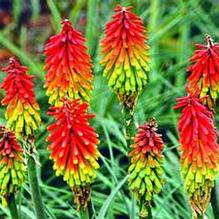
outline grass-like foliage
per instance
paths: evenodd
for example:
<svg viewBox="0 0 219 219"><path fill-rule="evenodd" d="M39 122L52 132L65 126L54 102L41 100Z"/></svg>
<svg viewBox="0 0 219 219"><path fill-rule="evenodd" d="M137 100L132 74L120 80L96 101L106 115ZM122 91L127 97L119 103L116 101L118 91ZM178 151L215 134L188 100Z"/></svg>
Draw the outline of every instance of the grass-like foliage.
<svg viewBox="0 0 219 219"><path fill-rule="evenodd" d="M188 58L193 54L195 42L204 43L204 34L209 33L217 42L219 34L219 2L211 0L128 0L124 1L110 0L76 0L72 1L64 0L60 1L50 0L45 1L33 0L21 4L19 0L11 1L0 1L0 11L5 12L4 18L8 16L9 21L0 21L0 67L7 66L7 58L13 55L20 59L23 65L28 66L29 72L35 76L34 81L36 98L39 104L42 123L36 134L36 146L39 157L40 165L38 165L39 183L45 207L46 218L61 219L80 218L73 200L73 195L68 185L61 178L54 175L53 164L49 157L48 143L46 139L48 135L47 128L54 120L47 114L49 107L46 90L43 86L45 82L45 76L43 48L50 36L60 32L62 18L68 18L75 28L79 30L86 38L86 45L93 62L94 86L90 104L89 112L97 114L95 118L91 120L91 124L99 135L100 143L98 147L100 151L99 163L100 167L97 171L97 176L92 185L91 195L92 199L90 209L94 218L103 219L112 219L139 218L139 208L133 196L128 189L129 146L124 135L124 114L116 96L107 85L107 80L102 76L103 70L100 64L101 60L99 42L104 36L104 26L111 18L113 10L118 3L124 6L133 6L133 11L142 19L148 35L148 43L150 47L150 64L149 81L138 99L134 115L136 123L141 124L155 116L159 128L157 132L163 136L164 144L164 183L161 192L153 197L152 206L153 219L188 219L193 217L180 173L179 160L180 156L177 125L180 112L173 110L176 97L184 96L186 92L184 87L187 75L186 69L189 65ZM35 218L31 196L30 186L27 182L17 194L18 212L22 219L31 219ZM9 218L10 214L8 209L0 205L0 218ZM6 124L4 117L5 107L1 106L0 111L0 124ZM210 219L214 218L211 204L206 211L206 217ZM0 70L0 83L6 75ZM0 100L4 98L4 92L0 89ZM216 115L216 124L219 119Z"/></svg>

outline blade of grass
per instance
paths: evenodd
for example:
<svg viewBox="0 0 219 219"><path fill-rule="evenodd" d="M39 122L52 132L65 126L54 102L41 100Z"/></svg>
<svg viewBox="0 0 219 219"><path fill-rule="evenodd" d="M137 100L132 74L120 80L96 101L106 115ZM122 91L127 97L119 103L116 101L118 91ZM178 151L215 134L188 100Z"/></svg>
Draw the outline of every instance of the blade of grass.
<svg viewBox="0 0 219 219"><path fill-rule="evenodd" d="M87 19L86 36L88 48L88 51L90 55L93 55L94 53L94 35L95 16L97 12L96 7L96 0L88 0L87 3Z"/></svg>
<svg viewBox="0 0 219 219"><path fill-rule="evenodd" d="M52 16L51 18L51 22L56 33L60 32L61 30L61 21L62 19L58 9L57 8L57 7L53 0L47 0L47 4L50 10Z"/></svg>
<svg viewBox="0 0 219 219"><path fill-rule="evenodd" d="M74 3L74 7L72 7L72 10L70 12L69 18L71 22L72 22L74 26L76 26L78 19L79 16L82 8L84 6L85 2L84 0L77 0L75 4Z"/></svg>
<svg viewBox="0 0 219 219"><path fill-rule="evenodd" d="M149 35L149 36L153 36L157 31L159 21L160 5L160 0L152 0L150 4L150 10L149 8L150 18L148 27ZM157 80L157 76L158 72L157 73L159 62L158 64L158 59L153 58L154 55L158 53L158 44L156 40L155 41L154 39L153 44L150 49L151 57L152 55L151 64L151 69L152 71L151 78L152 82L153 80Z"/></svg>
<svg viewBox="0 0 219 219"><path fill-rule="evenodd" d="M100 157L106 167L110 173L113 178L113 179L116 185L117 183L118 185L118 180L116 176L109 166L104 157L102 156ZM127 211L130 213L130 210L128 204L126 200L126 198L123 192L121 191L120 190L119 194L121 197L121 198L124 202L126 206Z"/></svg>
<svg viewBox="0 0 219 219"><path fill-rule="evenodd" d="M110 204L113 200L122 186L125 184L128 178L128 174L124 179L119 182L117 186L113 189L111 193L103 204L99 212L97 219L101 219L105 218L105 213L106 215L107 209L108 209Z"/></svg>
<svg viewBox="0 0 219 219"><path fill-rule="evenodd" d="M40 0L31 0L31 4L32 14L32 19L35 20L37 19L40 13Z"/></svg>
<svg viewBox="0 0 219 219"><path fill-rule="evenodd" d="M185 2L186 1L181 1L181 12L182 16L185 16L186 16L186 18L185 22L182 22L184 23L180 25L179 30L180 35L179 44L178 59L178 63L180 63L187 59L187 55L189 51L189 50L188 41L190 28L190 16L187 16L186 15L189 13L189 6L188 8L189 1ZM185 82L186 70L182 69L177 75L176 80L176 86L181 87ZM188 48L188 49L186 49L184 48Z"/></svg>
<svg viewBox="0 0 219 219"><path fill-rule="evenodd" d="M22 10L22 5L20 1L21 0L14 0L12 6L12 14L14 23L17 23L21 14Z"/></svg>

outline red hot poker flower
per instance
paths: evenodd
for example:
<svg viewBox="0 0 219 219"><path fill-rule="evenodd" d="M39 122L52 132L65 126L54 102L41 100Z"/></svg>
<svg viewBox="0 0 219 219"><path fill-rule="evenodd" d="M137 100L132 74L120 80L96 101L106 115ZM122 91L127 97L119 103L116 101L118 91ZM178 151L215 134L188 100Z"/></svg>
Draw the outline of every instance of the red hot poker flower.
<svg viewBox="0 0 219 219"><path fill-rule="evenodd" d="M211 190L214 185L215 178L218 172L219 154L219 148L217 143L217 139L216 132L213 122L213 116L211 111L207 107L203 105L199 97L199 92L196 92L185 97L179 98L177 99L178 103L175 107L177 109L182 108L181 116L180 117L178 126L180 134L180 142L182 150L181 161L181 169L182 175L185 181L185 187L188 193L195 216L199 214L203 214L207 207L210 199Z"/></svg>
<svg viewBox="0 0 219 219"><path fill-rule="evenodd" d="M151 119L150 123L146 123L138 128L136 137L134 137L134 144L130 147L134 148L130 154L131 160L131 164L129 168L130 177L129 178L129 189L133 192L138 201L143 201L143 207L141 213L142 216L147 217L148 212L147 211L146 205L150 205L150 202L152 199L153 194L159 193L162 187L163 179L163 174L164 170L162 165L163 161L162 151L164 146L161 136L157 132L157 125L155 120Z"/></svg>
<svg viewBox="0 0 219 219"><path fill-rule="evenodd" d="M60 100L65 97L67 97L72 100L78 98L83 99L81 100L89 101L91 95L93 76L91 68L92 66L90 57L87 53L87 49L84 44L85 43L85 39L80 32L73 28L70 22L66 18L62 23L62 29L61 33L51 37L45 47L46 62L45 66L46 72L47 70L45 87L48 89L46 93L49 97L49 103L57 106L62 103Z"/></svg>
<svg viewBox="0 0 219 219"><path fill-rule="evenodd" d="M69 185L73 191L75 197L75 201L78 205L78 207L82 206L86 206L87 202L89 198L89 186L92 182L96 176L95 169L99 168L97 161L99 154L97 148L98 142L99 144L98 136L93 128L89 125L88 120L95 116L87 113L88 103L79 104L79 99L72 101L64 98L62 106L58 107L50 107L49 115L53 116L57 120L47 128L50 133L48 137L50 144L48 148L51 152L51 157L54 161L54 167L57 175L63 175L65 180Z"/></svg>
<svg viewBox="0 0 219 219"><path fill-rule="evenodd" d="M131 11L132 7L121 7L121 5L117 5L115 9L115 13L112 17L112 21L111 21L106 24L105 37L101 42L101 52L103 57L100 63L103 65L104 69L103 75L107 78L108 84L113 90L117 95L120 101L126 106L132 109L135 105L136 99L142 91L148 79L147 75L149 70L149 48L146 43L147 37L145 33L145 29L142 22L141 18L136 15Z"/></svg>
<svg viewBox="0 0 219 219"><path fill-rule="evenodd" d="M9 131L4 127L0 125L0 193L2 197L2 201L3 205L7 205L8 204L10 195L15 193L21 186L25 179L26 169L24 163L23 156L23 152L20 146L17 141L13 132Z"/></svg>
<svg viewBox="0 0 219 219"><path fill-rule="evenodd" d="M35 99L35 95L33 89L33 81L32 83L33 76L27 74L27 67L23 66L14 58L10 58L9 65L2 70L7 73L7 77L3 80L2 87L6 93L6 97L2 101L2 105L7 105L6 114L7 123L7 127L15 132L18 138L22 135L28 136L33 134L34 131L38 129L41 121L39 113L39 106Z"/></svg>
<svg viewBox="0 0 219 219"><path fill-rule="evenodd" d="M206 45L200 44L196 44L197 49L193 55L190 59L191 65L188 69L188 73L189 71L190 75L188 78L189 85L190 89L195 90L200 90L200 96L202 97L206 95L207 93L208 97L205 102L210 108L214 107L217 96L217 94L219 91L219 44L217 43L213 43L211 36L207 35L206 38Z"/></svg>

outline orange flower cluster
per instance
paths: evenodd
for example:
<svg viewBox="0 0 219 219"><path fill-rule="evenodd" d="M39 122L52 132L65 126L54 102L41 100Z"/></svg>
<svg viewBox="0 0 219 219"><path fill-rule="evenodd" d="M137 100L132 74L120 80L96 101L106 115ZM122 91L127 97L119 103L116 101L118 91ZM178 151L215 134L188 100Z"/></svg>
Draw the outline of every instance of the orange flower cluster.
<svg viewBox="0 0 219 219"><path fill-rule="evenodd" d="M217 143L217 139L216 130L214 126L213 118L213 114L207 107L203 105L202 101L199 97L199 92L192 93L194 94L189 93L188 96L179 98L177 100L178 102L174 109L182 108L182 110L178 125L178 127L180 134L180 143L182 148L181 163L181 167L182 175L185 181L185 187L188 193L195 216L199 214L203 214L207 207L210 199L211 191L213 187L216 176L219 170L219 148Z"/></svg>
<svg viewBox="0 0 219 219"><path fill-rule="evenodd" d="M204 99L205 102L211 109L214 108L215 103L217 96L218 91L219 93L219 45L218 43L214 43L211 37L212 36L207 35L206 38L206 45L200 44L196 44L197 49L190 59L191 64L193 64L187 69L190 74L188 78L189 88L194 91L199 90L200 92L200 97L204 97L206 94L209 97Z"/></svg>
<svg viewBox="0 0 219 219"><path fill-rule="evenodd" d="M9 199L10 195L13 194L13 196L20 187L21 187L25 179L26 172L26 168L24 162L23 155L23 151L19 144L18 143L13 132L9 131L4 127L0 125L0 193L2 197L2 202L3 206L7 206Z"/></svg>
<svg viewBox="0 0 219 219"><path fill-rule="evenodd" d="M136 15L131 11L132 7L124 7L117 5L115 9L115 13L112 17L112 21L106 24L105 37L101 42L101 52L103 57L101 63L104 68L103 75L108 79L108 84L113 90L117 95L120 101L126 106L131 109L135 106L136 100L142 91L148 80L149 62L149 47L145 42L147 38L143 24L141 18Z"/></svg>
<svg viewBox="0 0 219 219"><path fill-rule="evenodd" d="M48 114L54 117L56 121L47 128L50 133L48 137L48 141L50 142L49 149L51 153L50 157L54 160L54 167L57 175L63 175L65 180L69 185L74 192L75 202L77 202L78 206L85 206L89 200L89 194L87 198L89 186L92 182L96 176L95 170L99 167L97 160L99 153L97 149L97 146L99 142L98 137L94 129L89 125L88 120L95 116L87 113L88 104L84 103L80 104L78 99L73 101L68 100L70 99L64 98L62 106L58 107L50 107L50 110Z"/></svg>
<svg viewBox="0 0 219 219"><path fill-rule="evenodd" d="M134 144L130 146L133 148L130 154L131 160L131 164L129 168L130 177L129 178L129 189L133 192L137 199L142 202L144 206L141 214L147 216L148 212L147 211L146 205L150 204L153 194L159 193L161 190L163 182L163 172L164 172L162 164L163 164L163 159L162 152L164 145L161 136L157 132L157 125L154 119L152 119L147 124L147 122L143 125L138 127L137 134L134 138Z"/></svg>
<svg viewBox="0 0 219 219"><path fill-rule="evenodd" d="M62 98L67 97L71 100L78 98L84 101L89 101L91 96L93 76L91 68L92 67L91 60L90 56L86 53L87 49L84 44L85 43L85 39L80 32L73 28L70 22L66 18L62 23L62 29L61 33L51 37L45 47L45 51L46 59L45 68L47 72L46 77L46 81L45 86L47 89L46 93L49 97L49 103L53 105L58 106L62 103L61 100Z"/></svg>
<svg viewBox="0 0 219 219"><path fill-rule="evenodd" d="M33 84L32 80L33 76L27 74L27 67L23 66L14 58L10 58L9 65L5 68L3 70L7 75L2 84L2 88L5 90L6 94L5 98L1 101L3 105L7 105L6 114L5 114L7 121L7 127L11 130L13 130L18 138L20 138L23 136L29 136L33 135L34 131L37 130L41 122L39 111L39 106L35 99L35 95L33 89Z"/></svg>

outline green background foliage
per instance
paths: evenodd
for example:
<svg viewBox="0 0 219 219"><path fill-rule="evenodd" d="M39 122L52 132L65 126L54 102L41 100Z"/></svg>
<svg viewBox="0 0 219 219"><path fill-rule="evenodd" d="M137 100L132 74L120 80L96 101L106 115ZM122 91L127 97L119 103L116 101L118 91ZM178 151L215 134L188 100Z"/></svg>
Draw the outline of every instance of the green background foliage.
<svg viewBox="0 0 219 219"><path fill-rule="evenodd" d="M36 136L36 142L41 165L38 169L40 176L40 184L46 209L47 218L57 219L79 218L72 200L72 194L69 188L61 179L56 177L52 168L52 161L48 160L49 154L46 141L47 133L46 128L53 120L47 116L48 105L43 86L45 72L43 68L44 63L43 46L50 36L60 31L60 22L62 18L69 18L75 28L79 29L87 37L87 45L93 60L93 69L95 76L93 97L89 111L96 114L96 118L92 122L100 136L101 142L99 146L102 155L99 160L101 167L97 173L97 177L92 186L92 206L94 213L93 218L138 218L138 208L135 201L127 189L128 146L123 134L124 118L122 112L122 107L115 96L108 87L106 81L102 76L102 70L99 64L100 57L99 52L99 41L103 36L105 23L109 20L117 3L127 6L132 5L134 12L142 18L148 33L151 57L151 65L150 80L138 102L135 115L136 123L141 124L155 116L159 126L159 131L163 136L166 145L164 150L165 158L165 184L161 193L155 196L152 205L154 219L184 219L191 218L191 212L180 175L179 166L179 148L177 127L178 113L173 110L175 98L185 94L184 87L189 56L193 53L195 42L204 43L204 33L210 33L214 39L218 41L219 31L219 2L212 0L128 0L124 1L108 0L66 0L58 1L48 0L44 1L36 0L23 1L14 0L10 7L11 22L0 29L0 48L8 50L19 58L21 62L29 67L29 72L35 75L35 92L41 108L42 125ZM21 214L24 219L34 219L33 207L31 202L29 185L27 183L17 195ZM0 205L0 218L9 218L9 211ZM5 125L4 114L5 108L0 107L0 123ZM208 218L213 219L212 210L210 206L207 212ZM0 82L4 78L4 73L0 72ZM8 63L2 61L0 66L4 66ZM1 89L0 98L2 99L4 94ZM28 11L25 17L24 9Z"/></svg>

